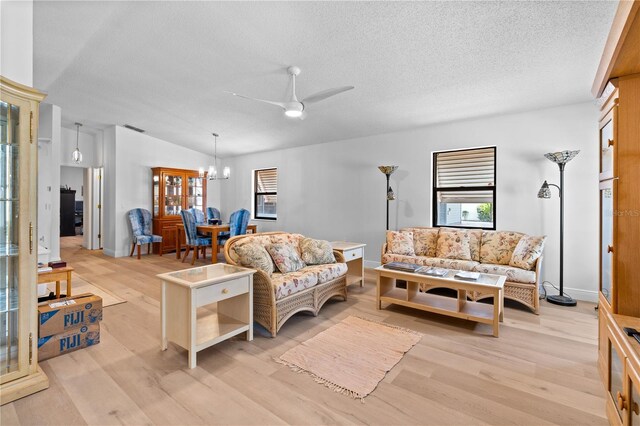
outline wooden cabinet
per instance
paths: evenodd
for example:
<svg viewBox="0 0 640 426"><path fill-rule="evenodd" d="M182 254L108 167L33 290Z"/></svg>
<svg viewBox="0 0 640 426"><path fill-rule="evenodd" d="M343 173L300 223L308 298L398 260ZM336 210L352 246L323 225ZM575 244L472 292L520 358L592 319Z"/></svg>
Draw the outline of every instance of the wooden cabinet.
<svg viewBox="0 0 640 426"><path fill-rule="evenodd" d="M181 223L180 210L185 209L196 208L202 210L205 214L206 203L207 177L201 178L197 170L190 170L159 167L152 168L153 226L153 233L163 237L163 252L175 251L176 224ZM160 247L154 247L155 251Z"/></svg>
<svg viewBox="0 0 640 426"><path fill-rule="evenodd" d="M0 402L4 404L48 387L48 379L37 364L37 296L36 292L37 266L36 216L37 210L36 198L37 140L38 106L44 95L30 88L0 77L0 166L3 171L0 176Z"/></svg>

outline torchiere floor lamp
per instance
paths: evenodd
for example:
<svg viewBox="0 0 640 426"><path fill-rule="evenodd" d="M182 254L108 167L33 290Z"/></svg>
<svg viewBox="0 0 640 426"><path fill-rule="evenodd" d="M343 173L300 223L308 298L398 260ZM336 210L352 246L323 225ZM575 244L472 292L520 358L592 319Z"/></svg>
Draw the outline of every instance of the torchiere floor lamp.
<svg viewBox="0 0 640 426"><path fill-rule="evenodd" d="M550 184L545 180L538 193L538 198L551 198L551 193L550 186L558 188L560 200L560 247L559 290L559 295L547 295L546 300L551 303L564 306L575 306L577 302L570 297L563 294L563 249L564 219L564 170L566 163L575 157L580 151L579 150L571 151L567 150L565 151L545 154L545 157L559 166L560 174L560 185Z"/></svg>
<svg viewBox="0 0 640 426"><path fill-rule="evenodd" d="M394 173L398 166L378 166L379 170L386 175L386 191L387 195L386 208L386 229L389 230L389 201L395 200L395 196L391 187L390 186L390 176Z"/></svg>

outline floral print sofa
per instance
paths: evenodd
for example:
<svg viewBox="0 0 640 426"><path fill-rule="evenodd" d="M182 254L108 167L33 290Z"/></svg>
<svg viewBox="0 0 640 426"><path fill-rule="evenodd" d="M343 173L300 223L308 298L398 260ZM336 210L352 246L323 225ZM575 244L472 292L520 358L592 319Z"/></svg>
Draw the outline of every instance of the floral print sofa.
<svg viewBox="0 0 640 426"><path fill-rule="evenodd" d="M252 267L257 270L253 278L253 294L254 320L263 326L275 337L282 325L297 312L307 311L316 316L326 301L334 296L347 300L346 280L347 266L341 253L328 248L332 263L307 265L302 259L309 259L309 253L317 258L323 254L317 252L317 248L305 246L306 254L301 246L307 239L301 234L278 232L268 232L236 236L228 240L224 247L224 254L228 264ZM241 253L249 251L245 246L257 244L269 249L272 257L266 262L281 262L288 264L302 261L301 268L293 272L282 273L273 265L261 265L258 259L248 259L251 265L242 262L247 262L246 256L241 259ZM297 252L291 259L280 251L270 249L276 245L291 247Z"/></svg>
<svg viewBox="0 0 640 426"><path fill-rule="evenodd" d="M545 237L536 237L517 232L503 231L491 231L445 228L411 227L402 229L398 232L387 231L387 242L382 246L381 263L402 262L457 270L472 271L506 276L504 297L520 302L537 314L539 309L539 287ZM481 294L473 294L470 298L477 300L490 296Z"/></svg>

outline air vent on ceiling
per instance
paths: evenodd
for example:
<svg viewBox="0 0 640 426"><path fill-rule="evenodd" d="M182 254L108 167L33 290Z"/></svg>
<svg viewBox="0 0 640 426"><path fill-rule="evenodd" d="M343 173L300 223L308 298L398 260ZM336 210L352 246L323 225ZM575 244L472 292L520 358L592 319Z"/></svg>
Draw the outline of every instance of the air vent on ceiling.
<svg viewBox="0 0 640 426"><path fill-rule="evenodd" d="M144 130L131 125L127 124L125 124L124 127L137 132L143 133L146 131Z"/></svg>

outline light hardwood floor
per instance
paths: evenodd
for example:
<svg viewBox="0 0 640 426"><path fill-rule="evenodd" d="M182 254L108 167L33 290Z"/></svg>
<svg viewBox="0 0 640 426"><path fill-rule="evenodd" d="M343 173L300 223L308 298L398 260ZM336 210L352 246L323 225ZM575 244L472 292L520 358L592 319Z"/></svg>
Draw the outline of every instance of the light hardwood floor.
<svg viewBox="0 0 640 426"><path fill-rule="evenodd" d="M596 369L597 321L592 304L580 302L578 308L561 308L542 303L540 316L507 305L499 339L491 336L491 327L400 307L376 311L374 275L368 275L364 288L350 286L348 302L328 302L317 317L300 314L288 321L274 339L257 327L253 341L231 340L198 353L198 368L187 369L187 352L171 344L166 352L160 351L160 283L155 274L189 267L170 255L112 259L80 248L77 239L64 239L61 255L85 278L126 298L126 303L105 308L100 344L40 363L50 380L50 389L6 405L0 409L0 423L4 426L15 424L285 424L504 424L533 425L554 424L577 425L606 424L602 386ZM274 357L350 315L357 315L421 331L425 336L388 374L364 403L337 393L273 361Z"/></svg>

